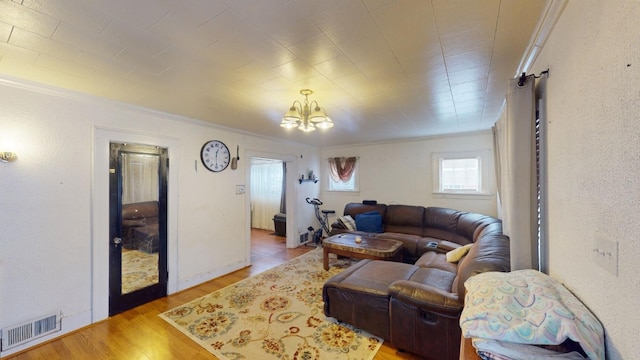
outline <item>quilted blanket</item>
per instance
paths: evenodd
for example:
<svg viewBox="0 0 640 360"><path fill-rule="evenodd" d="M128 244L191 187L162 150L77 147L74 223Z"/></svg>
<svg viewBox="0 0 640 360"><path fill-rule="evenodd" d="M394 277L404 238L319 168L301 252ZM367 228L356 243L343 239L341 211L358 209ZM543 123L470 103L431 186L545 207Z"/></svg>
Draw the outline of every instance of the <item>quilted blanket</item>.
<svg viewBox="0 0 640 360"><path fill-rule="evenodd" d="M465 305L460 320L463 336L468 337L494 340L504 343L539 345L559 345L569 339L578 343L586 355L591 359L605 359L604 344L604 333L602 325L584 304L555 279L543 273L533 270L521 270L508 273L496 272L483 273L472 277L465 283L466 292Z"/></svg>

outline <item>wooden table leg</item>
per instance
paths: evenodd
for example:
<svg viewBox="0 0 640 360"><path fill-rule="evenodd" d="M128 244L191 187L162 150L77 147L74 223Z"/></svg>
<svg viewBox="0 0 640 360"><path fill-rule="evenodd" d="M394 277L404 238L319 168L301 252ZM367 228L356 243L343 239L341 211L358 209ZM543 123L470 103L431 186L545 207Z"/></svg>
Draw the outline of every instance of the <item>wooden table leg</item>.
<svg viewBox="0 0 640 360"><path fill-rule="evenodd" d="M323 247L323 266L324 270L328 270L329 268L329 259L328 261L329 250L327 247Z"/></svg>

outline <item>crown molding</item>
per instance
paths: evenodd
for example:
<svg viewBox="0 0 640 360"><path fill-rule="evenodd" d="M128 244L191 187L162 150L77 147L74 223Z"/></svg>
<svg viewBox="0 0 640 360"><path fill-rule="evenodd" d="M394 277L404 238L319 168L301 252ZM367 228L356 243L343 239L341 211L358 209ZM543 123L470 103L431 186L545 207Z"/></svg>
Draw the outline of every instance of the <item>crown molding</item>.
<svg viewBox="0 0 640 360"><path fill-rule="evenodd" d="M3 74L0 74L0 86L4 85L10 87L29 91L35 93L57 97L88 104L107 106L115 109L134 112L138 114L157 117L180 123L188 124L217 129L241 135L250 136L280 143L309 147L309 145L302 143L268 136L248 131L226 126L203 120L191 118L186 116L166 112L121 101L98 96L69 89L41 83L31 80L19 78ZM100 128L108 129L116 131L118 129L110 129L109 127L97 126Z"/></svg>
<svg viewBox="0 0 640 360"><path fill-rule="evenodd" d="M533 34L530 42L526 50L515 74L514 77L520 76L520 74L528 72L537 58L552 30L562 13L568 2L567 0L548 0Z"/></svg>

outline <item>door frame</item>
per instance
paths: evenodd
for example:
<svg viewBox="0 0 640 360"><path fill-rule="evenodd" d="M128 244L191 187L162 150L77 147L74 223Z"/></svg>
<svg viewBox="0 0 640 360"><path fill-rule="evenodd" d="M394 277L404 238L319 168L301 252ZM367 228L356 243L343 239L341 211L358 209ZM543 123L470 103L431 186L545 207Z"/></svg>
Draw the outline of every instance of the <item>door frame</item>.
<svg viewBox="0 0 640 360"><path fill-rule="evenodd" d="M167 180L168 184L167 205L167 269L169 274L167 285L167 294L175 293L178 289L177 254L178 224L177 220L178 196L179 139L148 134L130 132L123 130L94 127L93 132L92 174L91 185L92 206L91 211L92 233L91 239L92 247L92 284L91 305L92 323L100 321L109 317L109 248L110 244L109 231L109 142L135 143L160 146L168 149L168 156L171 160Z"/></svg>
<svg viewBox="0 0 640 360"><path fill-rule="evenodd" d="M297 181L296 162L296 156L292 155L267 152L258 150L245 149L244 159L259 158L264 158L278 160L287 163L286 186L286 206L287 214L296 214L297 193L295 185ZM245 161L246 187L247 196L245 196L245 208L247 212L245 217L246 221L246 229L247 239L246 237L247 251L246 257L250 263L251 255L251 198L251 165L249 160ZM296 217L287 215L286 218L286 227L287 231L286 238L286 248L296 248L299 244Z"/></svg>

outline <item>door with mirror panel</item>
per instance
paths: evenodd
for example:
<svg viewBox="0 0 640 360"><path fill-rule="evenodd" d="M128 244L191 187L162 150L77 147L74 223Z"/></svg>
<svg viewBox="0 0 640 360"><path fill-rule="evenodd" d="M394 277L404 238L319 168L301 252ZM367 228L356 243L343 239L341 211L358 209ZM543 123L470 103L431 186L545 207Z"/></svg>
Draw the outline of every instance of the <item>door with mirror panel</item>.
<svg viewBox="0 0 640 360"><path fill-rule="evenodd" d="M110 211L109 312L110 316L167 295L167 187L168 153L167 149L149 145L117 143L110 143Z"/></svg>

